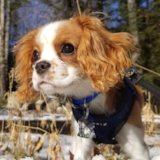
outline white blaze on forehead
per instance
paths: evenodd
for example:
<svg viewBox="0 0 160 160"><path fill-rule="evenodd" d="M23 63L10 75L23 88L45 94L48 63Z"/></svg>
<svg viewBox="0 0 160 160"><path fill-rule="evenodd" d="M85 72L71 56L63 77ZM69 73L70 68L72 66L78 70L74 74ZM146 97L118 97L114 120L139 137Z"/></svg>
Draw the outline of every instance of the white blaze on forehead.
<svg viewBox="0 0 160 160"><path fill-rule="evenodd" d="M41 29L37 37L37 40L41 42L39 43L42 44L42 48L41 59L50 61L50 60L54 59L58 57L56 53L56 51L54 47L53 42L55 38L59 27L63 25L64 21L57 21L59 22L55 22L48 24L41 28Z"/></svg>

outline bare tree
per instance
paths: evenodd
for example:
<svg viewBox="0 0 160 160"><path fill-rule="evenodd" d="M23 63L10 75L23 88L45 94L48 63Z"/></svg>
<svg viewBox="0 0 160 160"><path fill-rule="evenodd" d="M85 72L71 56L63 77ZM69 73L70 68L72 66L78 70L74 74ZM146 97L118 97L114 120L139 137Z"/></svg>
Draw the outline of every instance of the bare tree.
<svg viewBox="0 0 160 160"><path fill-rule="evenodd" d="M135 0L127 0L128 12L129 21L130 33L132 34L134 42L134 45L137 46L139 45L139 38L138 34L137 19L137 13L136 15L137 11L136 8L136 4ZM137 52L134 52L132 55L132 61L134 62L138 60L140 56L141 55Z"/></svg>
<svg viewBox="0 0 160 160"><path fill-rule="evenodd" d="M7 10L6 15L6 19L5 23L6 21L5 26L5 46L4 44L5 48L4 46L5 60L5 64L6 72L7 74L8 72L8 60L9 46L9 36L10 22L10 5L11 1L9 0L7 0L6 3L6 12ZM6 73L6 78L7 76L7 75Z"/></svg>
<svg viewBox="0 0 160 160"><path fill-rule="evenodd" d="M5 61L4 46L4 21L5 13L4 4L4 0L0 0L0 95L2 96L5 92L6 88L5 75L6 71L5 73Z"/></svg>

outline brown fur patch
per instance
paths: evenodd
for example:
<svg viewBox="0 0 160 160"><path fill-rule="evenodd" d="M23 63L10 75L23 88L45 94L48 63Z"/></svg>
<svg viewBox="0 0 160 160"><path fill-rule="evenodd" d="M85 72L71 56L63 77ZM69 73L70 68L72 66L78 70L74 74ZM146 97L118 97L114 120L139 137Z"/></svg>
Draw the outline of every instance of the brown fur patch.
<svg viewBox="0 0 160 160"><path fill-rule="evenodd" d="M116 82L122 81L124 73L125 73L125 69L130 67L131 66L131 62L128 56L128 52L135 49L135 48L132 44L132 39L129 33L112 33L103 28L102 24L99 19L93 17L87 16L82 16L74 19L72 20L77 22L83 29L83 34L81 38L79 46L77 52L77 60L84 74L88 76L91 80L93 87L98 91L107 91L111 88L109 87L113 87L118 83Z"/></svg>
<svg viewBox="0 0 160 160"><path fill-rule="evenodd" d="M129 118L127 122L128 123L133 125L139 128L143 128L143 126L141 118L141 112L142 108L144 105L144 100L143 95L139 87L137 86L135 86L137 91L137 100L135 102L133 109Z"/></svg>
<svg viewBox="0 0 160 160"><path fill-rule="evenodd" d="M79 17L76 17L69 21L64 21L64 26L60 27L54 42L54 46L57 52L61 58L64 62L74 66L80 68L80 71L90 78L93 86L97 91L109 91L110 87L114 87L118 82L122 81L124 73L125 73L125 69L131 67L131 62L128 56L129 51L137 49L133 45L131 35L127 33L112 33L106 30L98 18L83 15ZM75 46L77 49L73 54L69 55L64 55L61 51L64 44L69 43Z"/></svg>
<svg viewBox="0 0 160 160"><path fill-rule="evenodd" d="M127 123L131 124L139 128L142 128L143 127L141 117L141 111L144 104L143 94L142 93L138 86L135 86L138 94L137 98L134 105L131 113L127 121ZM122 94L124 94L122 90L119 88L124 87L123 83L118 83L115 87L111 88L110 89L106 94L107 99L106 100L106 105L111 111L119 107L123 104L124 95Z"/></svg>
<svg viewBox="0 0 160 160"><path fill-rule="evenodd" d="M81 28L78 24L71 20L68 20L63 22L63 26L61 26L58 30L54 41L53 44L57 53L62 60L63 61L69 65L71 65L77 67L79 66L77 60L77 48L78 48L82 33L82 29ZM62 53L62 49L64 45L65 44L71 44L75 47L75 51L70 55L66 55Z"/></svg>
<svg viewBox="0 0 160 160"><path fill-rule="evenodd" d="M18 83L17 90L15 94L16 96L20 102L31 102L36 101L39 96L38 92L37 92L33 89L31 81L32 80L32 76L33 68L32 70L33 57L33 53L36 48L37 52L39 49L35 41L35 38L37 34L38 30L39 29L36 29L30 32L26 35L18 42L17 46L15 46L13 51L14 51L16 59L15 70L15 78Z"/></svg>
<svg viewBox="0 0 160 160"><path fill-rule="evenodd" d="M93 86L97 91L103 91L107 92L110 88L114 87L118 82L122 81L125 69L131 67L131 62L128 56L128 52L136 48L132 45L132 39L129 33L112 33L106 30L103 26L99 19L95 18L96 17L81 15L83 16L76 17L71 20L64 21L62 26L58 28L57 34L53 43L57 53L64 62L77 68L86 76L90 78ZM36 37L38 31L37 29L30 32L20 40L18 44L14 50L16 57L16 79L19 84L17 94L19 98L24 101L34 101L38 95L33 89L31 82L32 71L33 51L36 50L40 52L41 48L38 48L39 45L37 45L38 41ZM62 47L67 43L72 44L76 48L74 52L70 55L66 55L62 53Z"/></svg>
<svg viewBox="0 0 160 160"><path fill-rule="evenodd" d="M123 86L124 88L124 83L122 82L118 82L120 83L117 83L115 87L110 88L110 89L106 94L107 99L106 100L106 104L110 111L114 111L112 110L117 109L122 106L122 104L124 100L124 90Z"/></svg>

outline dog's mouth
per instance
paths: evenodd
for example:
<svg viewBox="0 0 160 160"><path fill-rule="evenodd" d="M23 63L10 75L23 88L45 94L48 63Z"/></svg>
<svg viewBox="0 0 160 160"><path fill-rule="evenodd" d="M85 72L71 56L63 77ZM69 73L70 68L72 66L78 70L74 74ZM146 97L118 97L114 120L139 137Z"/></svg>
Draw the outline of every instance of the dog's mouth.
<svg viewBox="0 0 160 160"><path fill-rule="evenodd" d="M56 84L44 81L43 81L39 83L38 86L38 87L40 90L44 88L45 87L51 87L55 89L58 88L66 88L72 85L74 83L72 82L70 83L66 85L67 84L56 83Z"/></svg>
<svg viewBox="0 0 160 160"><path fill-rule="evenodd" d="M38 84L38 88L41 89L44 87L42 86L49 86L56 87L54 85L48 82L44 81L43 81Z"/></svg>
<svg viewBox="0 0 160 160"><path fill-rule="evenodd" d="M39 85L48 84L50 83L43 81L39 83Z"/></svg>

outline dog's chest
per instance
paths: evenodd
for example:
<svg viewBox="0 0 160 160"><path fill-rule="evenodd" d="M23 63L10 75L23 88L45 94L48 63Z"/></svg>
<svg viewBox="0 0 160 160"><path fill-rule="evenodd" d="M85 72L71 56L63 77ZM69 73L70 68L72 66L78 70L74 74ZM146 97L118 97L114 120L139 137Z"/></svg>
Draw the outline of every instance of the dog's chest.
<svg viewBox="0 0 160 160"><path fill-rule="evenodd" d="M95 114L104 114L110 112L109 108L106 103L106 93L100 93L102 94L98 95L98 97L97 97L92 101L91 101L89 105L89 109L90 113Z"/></svg>

